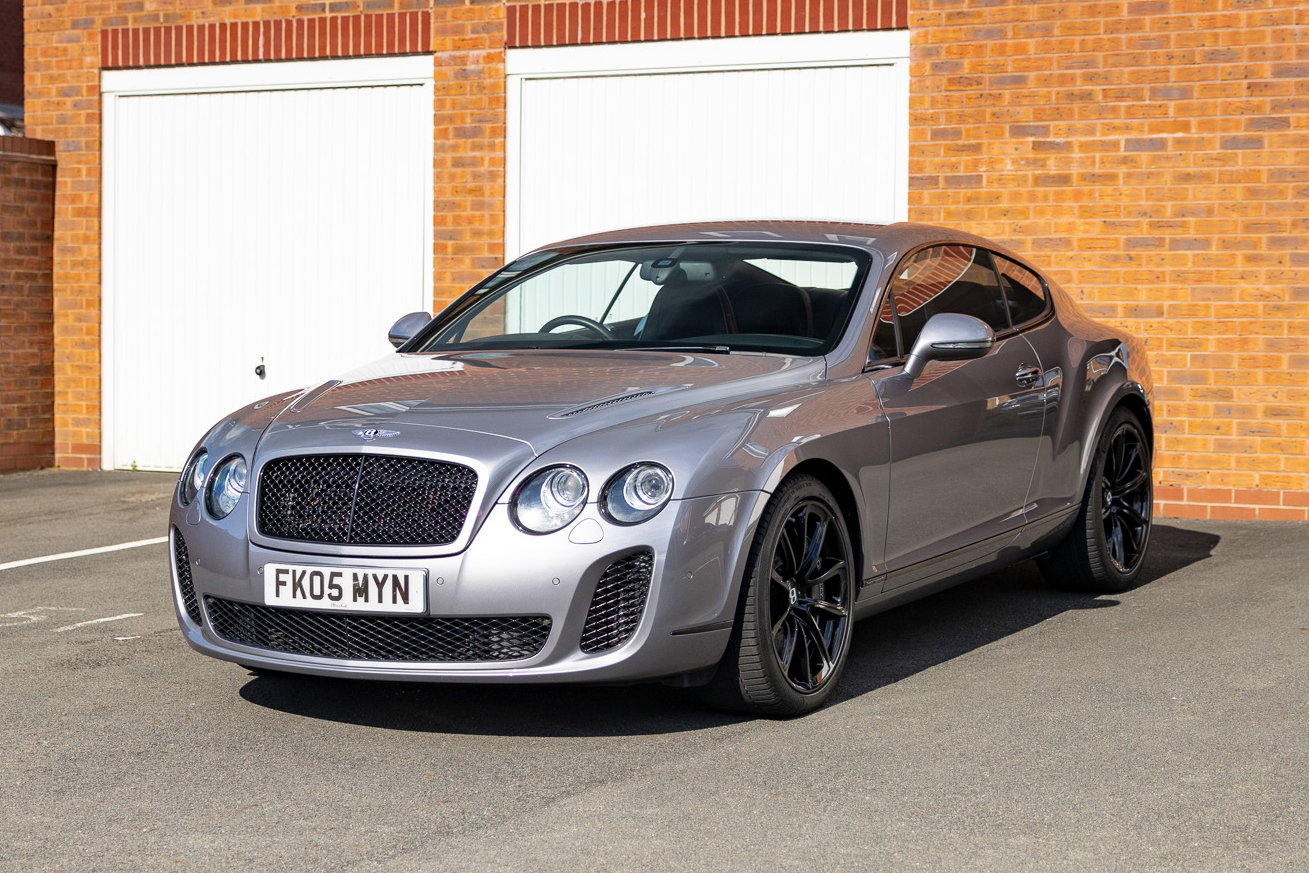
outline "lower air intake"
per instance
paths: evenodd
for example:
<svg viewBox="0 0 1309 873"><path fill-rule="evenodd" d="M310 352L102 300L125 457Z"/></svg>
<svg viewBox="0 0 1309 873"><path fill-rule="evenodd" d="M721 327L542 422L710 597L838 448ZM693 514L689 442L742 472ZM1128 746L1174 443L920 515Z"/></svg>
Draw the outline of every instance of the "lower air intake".
<svg viewBox="0 0 1309 873"><path fill-rule="evenodd" d="M174 558L177 582L185 610L189 618L197 625L201 624L202 618L199 604L195 595L191 568L187 546L184 538L179 530L174 527Z"/></svg>
<svg viewBox="0 0 1309 873"><path fill-rule="evenodd" d="M549 616L465 617L385 616L310 612L245 603L207 596L205 602L213 629L221 637L237 644L291 654L350 660L428 662L500 662L531 658L542 650L550 634L551 621Z"/></svg>
<svg viewBox="0 0 1309 873"><path fill-rule="evenodd" d="M582 633L580 647L583 652L594 653L616 648L629 640L640 622L648 595L655 555L649 550L643 550L615 561L606 569L599 582L588 612Z"/></svg>

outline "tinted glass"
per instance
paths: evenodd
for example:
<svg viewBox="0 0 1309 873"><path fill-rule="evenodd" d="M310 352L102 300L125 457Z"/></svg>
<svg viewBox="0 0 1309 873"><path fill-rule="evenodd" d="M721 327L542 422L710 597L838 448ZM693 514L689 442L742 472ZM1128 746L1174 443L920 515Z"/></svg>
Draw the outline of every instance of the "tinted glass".
<svg viewBox="0 0 1309 873"><path fill-rule="evenodd" d="M1001 256L995 256L994 258L1006 295L1012 324L1019 325L1036 318L1044 313L1046 306L1045 290L1042 281L1031 271Z"/></svg>
<svg viewBox="0 0 1309 873"><path fill-rule="evenodd" d="M901 340L907 355L930 316L942 312L962 313L975 317L990 325L997 334L1010 328L1004 297L999 287L988 252L964 245L943 245L922 250L901 262L892 284L896 312L899 316Z"/></svg>
<svg viewBox="0 0 1309 873"><path fill-rule="evenodd" d="M533 255L507 266L445 314L426 332L417 351L431 352L475 348L654 348L692 345L819 356L832 348L843 331L870 260L864 252L838 247L752 243L660 245Z"/></svg>

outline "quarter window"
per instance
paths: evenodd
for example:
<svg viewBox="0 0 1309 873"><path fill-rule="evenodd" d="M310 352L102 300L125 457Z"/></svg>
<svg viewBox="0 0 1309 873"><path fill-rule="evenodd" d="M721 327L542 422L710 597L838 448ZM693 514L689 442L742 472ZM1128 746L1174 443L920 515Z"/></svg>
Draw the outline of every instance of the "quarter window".
<svg viewBox="0 0 1309 873"><path fill-rule="evenodd" d="M896 313L899 319L903 350L908 354L929 317L941 312L959 313L977 317L999 334L1010 329L1006 302L997 280L989 252L964 245L942 245L920 250L902 262L892 283Z"/></svg>
<svg viewBox="0 0 1309 873"><path fill-rule="evenodd" d="M1046 301L1044 285L1040 278L1029 270L1014 262L998 255L994 258L1008 302L1009 314L1014 325L1019 325L1035 319L1044 313L1046 306Z"/></svg>

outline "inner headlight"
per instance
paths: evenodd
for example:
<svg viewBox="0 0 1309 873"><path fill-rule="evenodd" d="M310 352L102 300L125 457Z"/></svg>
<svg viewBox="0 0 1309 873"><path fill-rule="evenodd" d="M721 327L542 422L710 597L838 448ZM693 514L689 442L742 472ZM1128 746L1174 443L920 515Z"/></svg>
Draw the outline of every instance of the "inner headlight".
<svg viewBox="0 0 1309 873"><path fill-rule="evenodd" d="M207 506L210 513L216 519L225 518L235 507L241 496L247 489L247 462L239 455L233 455L224 460L215 470L210 480L207 490Z"/></svg>
<svg viewBox="0 0 1309 873"><path fill-rule="evenodd" d="M179 500L183 506L189 506L196 496L203 488L206 475L208 471L209 458L206 451L201 450L192 459L184 470L179 482Z"/></svg>
<svg viewBox="0 0 1309 873"><path fill-rule="evenodd" d="M640 463L622 470L608 482L602 492L601 507L604 515L612 522L623 525L631 525L643 522L657 515L668 502L673 492L673 479L671 473L661 465L650 463Z"/></svg>
<svg viewBox="0 0 1309 873"><path fill-rule="evenodd" d="M541 471L528 480L518 491L511 504L514 519L521 528L532 533L542 534L559 530L575 519L585 505L588 489L588 484L585 475L574 467L558 466Z"/></svg>

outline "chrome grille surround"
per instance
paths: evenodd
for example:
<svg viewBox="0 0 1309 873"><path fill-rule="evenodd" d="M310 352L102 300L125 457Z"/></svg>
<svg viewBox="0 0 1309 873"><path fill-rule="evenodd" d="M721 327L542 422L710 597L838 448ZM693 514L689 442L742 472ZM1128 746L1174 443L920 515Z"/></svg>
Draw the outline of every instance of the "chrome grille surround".
<svg viewBox="0 0 1309 873"><path fill-rule="evenodd" d="M195 594L190 560L186 542L180 530L173 527L173 554L177 583L185 610L189 618L198 626L203 622L200 607Z"/></svg>
<svg viewBox="0 0 1309 873"><path fill-rule="evenodd" d="M648 596L654 561L654 551L645 549L616 560L606 569L599 582L588 612L581 636L580 649L587 653L596 653L616 648L629 640L639 625Z"/></svg>
<svg viewBox="0 0 1309 873"><path fill-rule="evenodd" d="M474 617L403 616L313 612L260 605L206 596L205 603L215 634L236 644L290 654L338 659L401 662L502 662L532 658L544 648L550 634L551 618L543 615Z"/></svg>
<svg viewBox="0 0 1309 873"><path fill-rule="evenodd" d="M348 545L447 545L457 540L464 526L478 485L478 472L463 464L420 458L356 453L352 454L317 454L276 458L265 463L259 472L257 526L261 535L279 539Z"/></svg>

